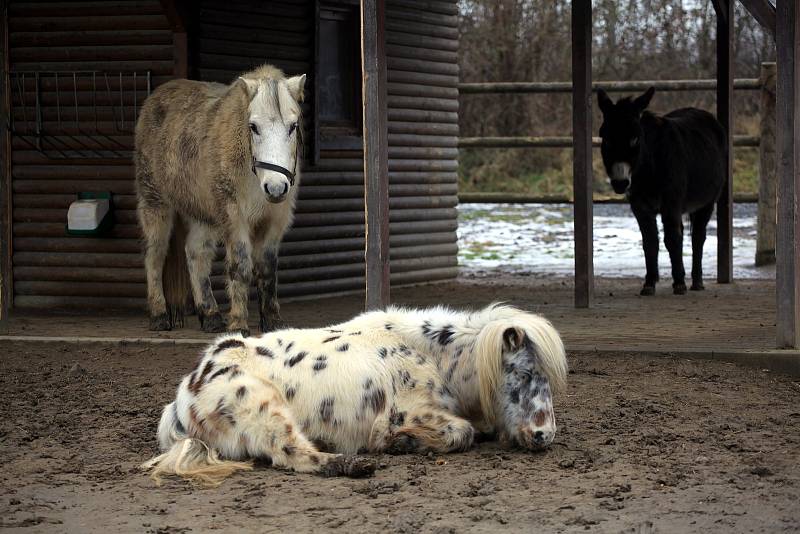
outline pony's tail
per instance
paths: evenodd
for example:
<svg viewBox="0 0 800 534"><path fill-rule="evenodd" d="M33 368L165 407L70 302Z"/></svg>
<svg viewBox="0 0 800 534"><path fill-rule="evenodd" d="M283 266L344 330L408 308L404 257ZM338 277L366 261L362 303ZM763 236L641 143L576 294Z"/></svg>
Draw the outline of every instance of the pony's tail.
<svg viewBox="0 0 800 534"><path fill-rule="evenodd" d="M161 449L165 452L140 465L140 469L150 472L151 478L160 486L162 475L176 475L206 487L216 487L226 478L238 470L252 470L252 464L247 462L239 462L220 459L216 451L199 439L188 437L176 416L175 403L167 404L163 411L158 430L158 438Z"/></svg>
<svg viewBox="0 0 800 534"><path fill-rule="evenodd" d="M190 304L191 288L188 267L185 250L186 234L186 228L180 217L176 215L168 251L163 270L163 283L164 293L168 314L173 325L182 326L184 314L190 312Z"/></svg>

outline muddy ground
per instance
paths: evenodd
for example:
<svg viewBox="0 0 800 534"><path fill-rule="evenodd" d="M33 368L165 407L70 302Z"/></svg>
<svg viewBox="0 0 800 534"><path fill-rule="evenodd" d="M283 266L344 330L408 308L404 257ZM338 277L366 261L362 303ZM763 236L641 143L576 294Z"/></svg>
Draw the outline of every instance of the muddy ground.
<svg viewBox="0 0 800 534"><path fill-rule="evenodd" d="M686 532L775 532L800 530L800 386L796 379L724 363L626 355L598 356L570 355L571 377L567 394L555 400L560 431L551 449L537 454L502 450L493 444L483 444L466 453L443 456L380 456L381 468L371 480L327 479L264 468L235 476L218 489L200 490L173 479L159 489L135 467L156 452L154 436L161 406L171 399L179 377L193 366L198 348L181 346L27 343L6 341L0 347L0 528L10 531L130 532L265 531L432 532L631 531Z"/></svg>

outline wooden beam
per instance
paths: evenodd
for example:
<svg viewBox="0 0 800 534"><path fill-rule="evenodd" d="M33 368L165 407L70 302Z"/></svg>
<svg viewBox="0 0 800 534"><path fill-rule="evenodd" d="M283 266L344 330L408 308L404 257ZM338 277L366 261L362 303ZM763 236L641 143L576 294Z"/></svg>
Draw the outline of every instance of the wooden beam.
<svg viewBox="0 0 800 534"><path fill-rule="evenodd" d="M714 5L717 16L717 41L716 46L717 68L717 117L726 131L726 159L725 168L726 178L722 193L717 204L718 271L717 276L718 283L730 283L733 277L732 246L733 224L732 220L733 204L732 170L733 152L732 136L733 128L732 99L733 91L733 57L734 35L732 29L734 0L715 0Z"/></svg>
<svg viewBox="0 0 800 534"><path fill-rule="evenodd" d="M591 0L572 0L572 55L573 159L574 212L575 264L575 277L574 298L576 308L587 308L592 306L594 289L593 264L592 140L592 102L591 43L592 19Z"/></svg>
<svg viewBox="0 0 800 534"><path fill-rule="evenodd" d="M769 0L739 0L745 8L756 20L774 39L776 35L776 9Z"/></svg>
<svg viewBox="0 0 800 534"><path fill-rule="evenodd" d="M385 45L385 0L361 0L361 39L364 161L366 238L365 243L366 281L366 309L383 308L389 304L389 207L387 109L387 75Z"/></svg>
<svg viewBox="0 0 800 534"><path fill-rule="evenodd" d="M776 131L776 86L777 72L775 63L761 63L761 76L762 84L760 110L759 161L759 182L757 228L757 241L755 263L758 266L775 264L776 214L777 189L776 172Z"/></svg>
<svg viewBox="0 0 800 534"><path fill-rule="evenodd" d="M800 59L800 10L796 0L777 0L776 35L777 58L776 149L778 189L777 212L776 275L777 318L777 347L782 348L800 348L800 241L800 150L800 70L797 63Z"/></svg>
<svg viewBox="0 0 800 534"><path fill-rule="evenodd" d="M11 230L12 213L11 196L11 173L10 158L11 150L10 133L8 129L10 113L9 69L8 26L8 0L0 0L0 13L2 17L0 24L0 86L2 93L0 100L0 334L6 333L8 325L8 313L13 304L13 289L11 257L12 253Z"/></svg>
<svg viewBox="0 0 800 534"><path fill-rule="evenodd" d="M185 6L181 0L160 0L160 3L170 26L170 29L175 33L186 33L185 14Z"/></svg>

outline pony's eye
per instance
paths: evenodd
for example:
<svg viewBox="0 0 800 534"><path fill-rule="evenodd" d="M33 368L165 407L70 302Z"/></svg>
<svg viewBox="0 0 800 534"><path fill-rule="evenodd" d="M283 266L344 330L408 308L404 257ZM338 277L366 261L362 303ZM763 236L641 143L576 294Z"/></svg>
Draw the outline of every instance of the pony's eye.
<svg viewBox="0 0 800 534"><path fill-rule="evenodd" d="M258 126L254 123L250 122L249 125L250 130L256 135L259 135L259 131Z"/></svg>
<svg viewBox="0 0 800 534"><path fill-rule="evenodd" d="M291 124L289 130L289 134L290 136L294 133L298 126L298 124L299 123L295 122Z"/></svg>
<svg viewBox="0 0 800 534"><path fill-rule="evenodd" d="M632 138L631 138L629 143L630 145L630 147L634 147L638 145L639 140L638 137L634 137Z"/></svg>

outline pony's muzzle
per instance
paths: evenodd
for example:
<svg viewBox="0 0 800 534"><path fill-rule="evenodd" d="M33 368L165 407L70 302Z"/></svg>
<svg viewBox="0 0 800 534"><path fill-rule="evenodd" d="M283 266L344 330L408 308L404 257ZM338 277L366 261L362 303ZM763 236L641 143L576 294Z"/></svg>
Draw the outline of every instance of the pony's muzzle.
<svg viewBox="0 0 800 534"><path fill-rule="evenodd" d="M536 429L526 428L521 431L520 436L521 445L525 448L531 450L540 450L545 448L551 444L555 436L555 429Z"/></svg>
<svg viewBox="0 0 800 534"><path fill-rule="evenodd" d="M264 183L264 190L270 203L279 203L285 200L289 191L289 185L288 181L280 181L276 183Z"/></svg>

